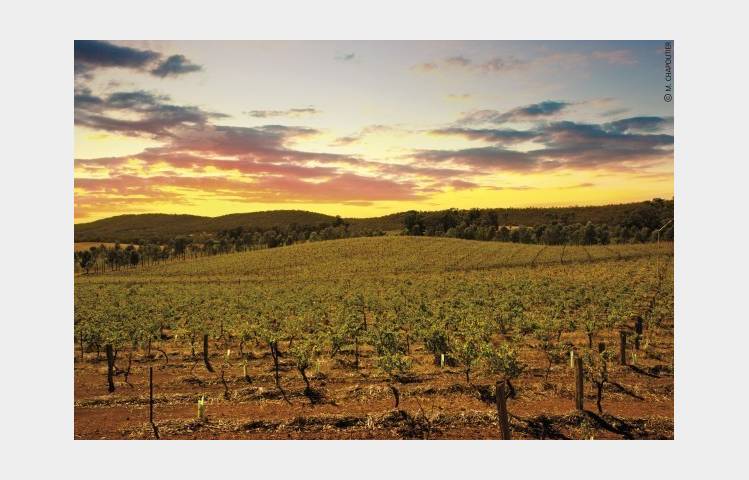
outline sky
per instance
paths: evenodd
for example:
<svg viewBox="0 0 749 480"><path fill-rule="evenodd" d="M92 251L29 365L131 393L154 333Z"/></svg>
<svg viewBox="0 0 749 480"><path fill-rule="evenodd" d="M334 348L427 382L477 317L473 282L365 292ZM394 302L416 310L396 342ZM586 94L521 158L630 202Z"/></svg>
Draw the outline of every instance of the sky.
<svg viewBox="0 0 749 480"><path fill-rule="evenodd" d="M76 224L121 214L182 213L207 216L281 209L299 209L349 217L373 217L406 210L436 210L449 208L596 205L673 197L673 103L664 102L664 41L345 41L85 41L74 43L74 207Z"/></svg>

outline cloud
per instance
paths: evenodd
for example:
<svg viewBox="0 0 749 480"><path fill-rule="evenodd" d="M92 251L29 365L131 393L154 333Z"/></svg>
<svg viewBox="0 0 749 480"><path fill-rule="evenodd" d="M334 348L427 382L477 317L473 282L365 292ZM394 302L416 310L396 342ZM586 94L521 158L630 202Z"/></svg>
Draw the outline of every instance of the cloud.
<svg viewBox="0 0 749 480"><path fill-rule="evenodd" d="M422 63L412 66L411 69L414 70L424 72L431 72L436 70L440 68L439 67L437 63L431 62L424 62L426 63Z"/></svg>
<svg viewBox="0 0 749 480"><path fill-rule="evenodd" d="M259 161L273 161L279 159L287 161L300 161L315 160L320 162L338 160L342 161L347 157L326 153L312 153L287 149L285 144L295 139L315 135L320 131L309 128L277 125L267 125L259 127L208 126L201 128L185 129L165 147L159 150L168 152L183 151L205 154L229 156L247 156Z"/></svg>
<svg viewBox="0 0 749 480"><path fill-rule="evenodd" d="M332 144L336 146L343 146L352 144L358 142L361 138L360 136L352 135L353 136L349 136L339 137L334 140Z"/></svg>
<svg viewBox="0 0 749 480"><path fill-rule="evenodd" d="M605 117L612 117L619 116L623 114L628 113L631 109L622 107L623 108L616 108L608 110L602 112L601 115Z"/></svg>
<svg viewBox="0 0 749 480"><path fill-rule="evenodd" d="M335 59L339 61L346 62L353 61L356 57L355 53L351 52L352 53L346 53L335 57Z"/></svg>
<svg viewBox="0 0 749 480"><path fill-rule="evenodd" d="M352 173L343 173L321 182L310 182L291 177L272 177L264 178L252 186L255 192L241 195L243 199L251 198L257 201L269 201L269 197L279 197L289 201L296 201L329 203L345 201L375 201L398 200L415 200L420 196L416 191L416 185L407 181L397 181L373 177L364 176Z"/></svg>
<svg viewBox="0 0 749 480"><path fill-rule="evenodd" d="M620 49L618 50L594 51L589 53L571 52L555 52L537 56L529 59L525 59L510 55L491 57L483 61L477 61L465 55L456 55L437 60L430 60L412 66L411 69L419 72L432 73L440 71L463 71L468 73L489 74L498 74L550 67L561 68L574 68L591 64L593 62L604 62L614 65L633 65L638 62L632 51Z"/></svg>
<svg viewBox="0 0 749 480"><path fill-rule="evenodd" d="M310 107L305 108L295 108L284 110L254 110L243 112L247 115L257 118L280 117L297 117L307 115L312 115L321 114L320 110Z"/></svg>
<svg viewBox="0 0 749 480"><path fill-rule="evenodd" d="M361 141L364 137L375 134L387 133L399 131L403 131L393 126L384 125L378 124L363 127L358 133L341 137L339 137L333 141L332 145L339 146L349 145Z"/></svg>
<svg viewBox="0 0 749 480"><path fill-rule="evenodd" d="M151 74L162 78L169 76L177 76L183 74L202 70L202 66L191 63L184 55L172 55L162 62L155 68L151 70Z"/></svg>
<svg viewBox="0 0 749 480"><path fill-rule="evenodd" d="M470 99L473 95L466 93L462 93L464 94L448 94L447 97L450 100L457 100L461 101Z"/></svg>
<svg viewBox="0 0 749 480"><path fill-rule="evenodd" d="M90 78L94 70L101 68L124 68L143 71L159 77L174 76L201 70L201 66L192 63L182 55L173 55L162 61L162 54L151 50L143 50L130 47L120 46L106 41L90 40L75 40L74 45L74 69L76 76Z"/></svg>
<svg viewBox="0 0 749 480"><path fill-rule="evenodd" d="M513 56L506 57L495 57L481 64L477 65L476 70L477 70L483 73L492 73L513 71L525 68L528 66L528 62L519 59Z"/></svg>
<svg viewBox="0 0 749 480"><path fill-rule="evenodd" d="M539 103L519 107L505 112L500 112L496 110L479 110L467 113L456 122L459 124L476 124L487 123L500 124L510 122L521 122L532 121L551 117L558 114L572 104L567 102L547 100Z"/></svg>
<svg viewBox="0 0 749 480"><path fill-rule="evenodd" d="M480 186L479 184L472 182L461 180L453 180L450 184L451 187L456 190L463 190L468 189L479 188Z"/></svg>
<svg viewBox="0 0 749 480"><path fill-rule="evenodd" d="M490 142L494 142L505 145L515 144L532 140L538 136L538 132L507 129L473 129L453 127L433 130L430 133L437 135L451 135L462 136L469 139L476 140L482 140Z"/></svg>
<svg viewBox="0 0 749 480"><path fill-rule="evenodd" d="M429 166L421 166L413 163L403 164L376 162L368 162L376 171L386 175L391 175L400 178L412 178L427 179L439 183L445 183L449 180L456 178L460 178L468 174L475 174L475 171L468 171L464 169L448 168Z"/></svg>
<svg viewBox="0 0 749 480"><path fill-rule="evenodd" d="M449 188L468 188L469 179L464 178L465 170L432 166L421 166L417 163L397 164L365 160L351 156L301 150L291 147L297 140L320 133L312 128L272 125L252 127L218 126L207 124L175 128L162 146L149 148L136 155L75 160L76 218L84 218L92 212L138 211L147 208L147 201L183 204L205 197L223 201L271 203L288 203L301 202L361 204L382 201L419 200L430 192ZM148 92L118 92L103 98L81 91L79 95L89 103L132 110L147 109L164 102L165 97ZM392 127L371 124L364 132L384 131ZM128 199L134 199L131 210L127 209Z"/></svg>
<svg viewBox="0 0 749 480"><path fill-rule="evenodd" d="M157 175L130 174L114 170L105 178L87 178L77 175L75 180L76 200L75 204L76 218L84 218L94 211L138 211L140 205L146 206L150 203L161 202L189 205L190 199L205 196L218 200L241 202L290 203L301 202L332 203L360 203L380 201L415 200L422 197L415 183L361 175L349 172L337 172L332 169L309 168L308 170L323 170L310 175L289 165L266 165L243 162L243 166L254 165L258 170L243 169L243 176L228 176L225 171L208 175L198 170L186 172L162 172ZM206 163L219 163L206 158ZM78 161L79 167L87 161Z"/></svg>
<svg viewBox="0 0 749 480"><path fill-rule="evenodd" d="M74 124L95 129L132 136L169 137L174 135L174 130L178 128L205 125L212 119L226 117L226 115L215 112L207 112L195 106L183 106L171 104L168 96L140 90L110 93L106 98L93 95L90 90L83 88L74 93Z"/></svg>
<svg viewBox="0 0 749 480"><path fill-rule="evenodd" d="M91 40L76 40L74 43L74 55L75 63L77 68L89 69L100 67L115 67L140 69L161 57L159 53L148 50L139 50L134 48L118 46L108 42Z"/></svg>
<svg viewBox="0 0 749 480"><path fill-rule="evenodd" d="M301 150L293 147L299 140L319 134L318 130L296 126L266 125L259 127L216 126L209 123L176 127L162 146L147 149L137 155L75 161L77 216L98 208L113 212L130 197L172 202L175 192L182 196L180 201L205 196L226 201L272 203L314 202L319 203L372 202L391 200L420 200L435 192L477 188L526 189L531 187L496 187L480 180L504 172L527 174L558 170L646 174L650 168L672 162L673 136L659 132L670 118L632 117L601 124L590 124L565 121L539 122L527 130L503 129L476 129L452 127L434 130L432 134L460 136L492 145L452 150L418 150L404 157L402 163L367 160L353 156ZM168 98L149 92L117 92L102 98L80 90L78 99L90 109L122 108L128 111L150 110L163 104ZM515 150L509 147L528 140L538 147L530 150ZM372 125L362 130L362 134L394 129L385 125ZM581 183L558 188L589 188L593 184Z"/></svg>
<svg viewBox="0 0 749 480"><path fill-rule="evenodd" d="M427 164L441 165L448 163L464 166L476 171L505 171L521 173L535 172L563 168L581 170L603 169L620 171L629 170L643 170L654 165L671 162L673 157L673 135L660 132L668 127L671 117L633 117L603 124L590 124L567 121L540 123L528 130L445 128L431 132L440 135L457 135L470 139L490 142L495 145L452 150L422 150L414 152L413 157ZM508 149L506 146L530 140L541 148L523 151Z"/></svg>
<svg viewBox="0 0 749 480"><path fill-rule="evenodd" d="M605 124L604 128L611 131L622 133L644 133L661 131L673 128L673 117L640 116L638 117L632 117L619 120Z"/></svg>
<svg viewBox="0 0 749 480"><path fill-rule="evenodd" d="M457 70L461 71L483 73L483 74L514 71L525 68L529 63L514 56L499 56L493 57L483 62L477 63L467 56L461 55L455 55L439 60L424 62L411 67L412 70L428 73L443 70Z"/></svg>
<svg viewBox="0 0 749 480"><path fill-rule="evenodd" d="M518 172L531 171L537 168L538 160L527 153L510 150L494 146L454 150L420 150L413 155L415 159L436 163L450 162L465 166L495 170L505 170Z"/></svg>
<svg viewBox="0 0 749 480"><path fill-rule="evenodd" d="M537 188L536 187L524 185L519 185L521 186L486 186L483 188L488 188L494 190L501 191L505 190L520 191L534 190Z"/></svg>
<svg viewBox="0 0 749 480"><path fill-rule="evenodd" d="M632 65L637 64L637 60L631 51L627 50L611 50L607 51L596 51L592 52L591 59L604 61L610 64L623 65Z"/></svg>
<svg viewBox="0 0 749 480"><path fill-rule="evenodd" d="M595 186L595 184L590 182L583 182L581 183L557 187L557 189L564 190L573 189L586 188L590 188Z"/></svg>
<svg viewBox="0 0 749 480"><path fill-rule="evenodd" d="M673 136L665 134L641 134L618 131L605 125L587 124L564 121L545 125L540 131L538 142L543 143L545 148L531 152L536 158L563 163L566 167L577 168L595 168L599 167L618 168L636 167L641 168L673 156Z"/></svg>
<svg viewBox="0 0 749 480"><path fill-rule="evenodd" d="M447 65L459 67L467 67L472 63L471 59L461 55L455 56L446 58L443 62Z"/></svg>
<svg viewBox="0 0 749 480"><path fill-rule="evenodd" d="M359 166L363 161L347 156L290 149L287 145L298 138L318 134L316 130L299 127L268 125L256 128L204 125L197 127L179 129L163 146L149 148L139 154L125 157L106 157L98 159L76 159L76 168L88 172L94 172L104 167L115 175L129 172L129 162L135 161L143 172L158 167L204 173L213 169L231 171L250 176L267 174L288 175L304 178L316 178L338 174L338 165Z"/></svg>

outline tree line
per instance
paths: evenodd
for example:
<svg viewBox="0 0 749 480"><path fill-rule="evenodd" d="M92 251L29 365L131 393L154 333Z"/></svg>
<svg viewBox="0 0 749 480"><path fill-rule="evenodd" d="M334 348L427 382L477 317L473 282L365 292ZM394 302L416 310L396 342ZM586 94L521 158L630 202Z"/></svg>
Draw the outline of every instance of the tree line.
<svg viewBox="0 0 749 480"><path fill-rule="evenodd" d="M449 210L434 212L409 211L403 218L402 235L447 237L473 240L556 245L581 245L654 242L659 240L672 241L674 237L673 212L673 201L655 199L638 205L616 223L573 222L568 214L556 215L551 211L546 213L549 222L531 226L506 224L507 215L491 209ZM117 241L111 248L103 244L73 253L75 268L87 273L99 273L146 266L176 260L290 245L300 243L366 236L380 236L386 234L381 230L354 230L346 220L337 215L333 221L310 224L291 223L266 229L242 226L221 230L214 234L204 233L177 236L173 238L157 240L138 240L124 247Z"/></svg>
<svg viewBox="0 0 749 480"><path fill-rule="evenodd" d="M335 221L310 225L293 223L266 229L240 226L235 228L222 230L214 234L179 235L160 244L150 240L137 240L132 244L124 246L117 242L112 246L101 244L88 249L74 252L74 266L86 273L96 273L148 266L170 261L284 246L302 242L311 242L347 238L355 236L382 236L384 232L377 230L352 231L348 222L336 215Z"/></svg>
<svg viewBox="0 0 749 480"><path fill-rule="evenodd" d="M551 213L547 214L549 221L535 226L509 225L505 224L501 215L495 210L481 209L459 210L454 209L438 212L425 212L409 211L404 218L403 235L448 237L474 240L557 245L573 244L578 245L621 243L643 243L661 240L672 241L674 236L673 215L673 201L654 199L638 206L630 212L618 224L585 222L587 223L572 222L564 216L558 218Z"/></svg>

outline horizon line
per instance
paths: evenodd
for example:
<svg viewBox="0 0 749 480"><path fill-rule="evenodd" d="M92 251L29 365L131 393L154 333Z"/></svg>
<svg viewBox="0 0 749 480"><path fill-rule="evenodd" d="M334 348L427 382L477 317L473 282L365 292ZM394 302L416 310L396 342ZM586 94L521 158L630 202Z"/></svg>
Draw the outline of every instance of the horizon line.
<svg viewBox="0 0 749 480"><path fill-rule="evenodd" d="M281 209L249 211L223 214L214 216L198 215L187 213L172 213L152 212L126 213L104 217L93 220L77 222L74 218L73 226L93 223L99 221L125 216L163 215L178 216L188 216L212 219L235 215L241 215L257 213L286 212L304 212L327 216L333 218L339 216L343 219L349 219L360 220L386 217L412 211L421 212L437 212L449 210L468 210L475 208L482 210L493 210L497 209L512 210L570 208L591 208L642 203L660 198L667 201L674 201L674 195L669 199L661 197L654 197L636 201L616 203L609 203L589 205L570 204L564 205L543 206L507 207L484 207L458 208L454 207L431 210L424 210L410 209L377 216L360 217L333 215L328 214L311 210L297 209Z"/></svg>

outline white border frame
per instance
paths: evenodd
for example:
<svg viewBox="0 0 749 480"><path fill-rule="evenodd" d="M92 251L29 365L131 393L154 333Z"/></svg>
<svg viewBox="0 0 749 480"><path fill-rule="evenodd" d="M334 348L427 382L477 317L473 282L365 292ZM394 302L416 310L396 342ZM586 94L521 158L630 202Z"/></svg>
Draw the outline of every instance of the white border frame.
<svg viewBox="0 0 749 480"><path fill-rule="evenodd" d="M5 5L2 39L5 153L3 198L5 255L11 266L3 274L4 372L4 407L7 474L23 477L46 475L117 478L180 476L218 478L228 475L347 478L468 478L477 475L631 478L686 474L722 476L738 466L744 409L739 392L743 379L734 369L747 361L741 356L747 316L739 301L745 293L745 255L741 249L747 222L737 207L746 203L742 195L746 154L739 144L744 137L743 69L744 17L727 2L713 1L708 8L637 0L610 5L599 1L543 1L507 4L498 2L372 1L178 2L133 1L125 2L25 2ZM72 376L72 344L59 339L72 339L73 292L70 247L73 232L72 183L72 43L75 38L118 39L674 39L675 46L676 192L676 440L657 442L507 442L481 441L405 442L386 441L122 442L73 441Z"/></svg>

